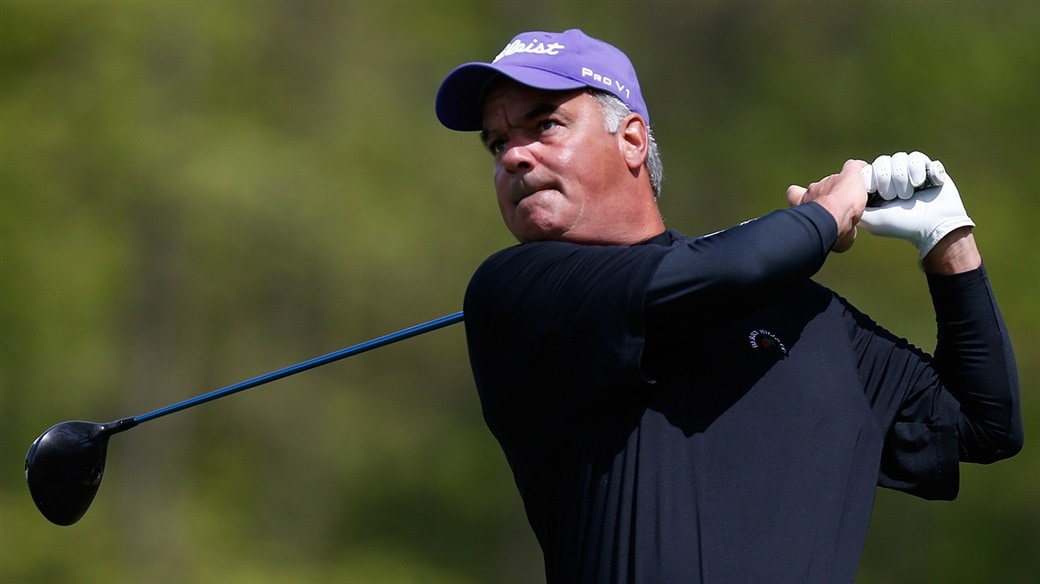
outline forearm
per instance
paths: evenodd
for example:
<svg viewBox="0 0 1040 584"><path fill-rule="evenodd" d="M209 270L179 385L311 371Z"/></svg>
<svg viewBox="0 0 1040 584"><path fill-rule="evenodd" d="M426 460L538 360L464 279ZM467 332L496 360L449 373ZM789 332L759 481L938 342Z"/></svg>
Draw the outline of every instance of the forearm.
<svg viewBox="0 0 1040 584"><path fill-rule="evenodd" d="M772 213L762 218L710 236L700 238L675 247L662 261L647 289L645 305L649 321L683 319L686 323L705 315L724 317L727 305L745 305L762 296L759 291L808 278L821 268L837 236L837 226L826 210L815 204L807 204L798 208Z"/></svg>
<svg viewBox="0 0 1040 584"><path fill-rule="evenodd" d="M947 274L928 273L928 282L935 309L938 328L935 364L944 385L959 401L962 417L958 424L962 460L977 462L990 462L1011 456L1021 448L1023 435L1016 363L1008 334L990 287L984 267ZM959 265L955 258L948 258L950 267Z"/></svg>

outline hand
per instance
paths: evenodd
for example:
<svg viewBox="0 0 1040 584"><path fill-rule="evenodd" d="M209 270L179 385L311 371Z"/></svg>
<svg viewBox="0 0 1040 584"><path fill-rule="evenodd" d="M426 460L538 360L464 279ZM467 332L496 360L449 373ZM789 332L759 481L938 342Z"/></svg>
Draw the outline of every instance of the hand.
<svg viewBox="0 0 1040 584"><path fill-rule="evenodd" d="M908 241L918 249L920 259L924 258L940 240L958 228L975 226L974 222L967 215L956 186L947 174L942 185L914 192L914 181L924 182L924 178L914 178L908 158L914 157L916 167L922 169L931 162L925 155L916 152L910 155L898 153L894 156L879 156L871 166L875 182L881 195L887 201L879 207L869 207L864 210L860 223L867 231L877 236L900 238Z"/></svg>
<svg viewBox="0 0 1040 584"><path fill-rule="evenodd" d="M911 153L898 152L890 156L879 156L872 165L866 166L861 170L868 193L874 194L874 198L887 201L897 198L904 199L910 198L916 190L921 190L934 186L940 186L946 180L945 169L940 161L932 161L923 153L915 151Z"/></svg>
<svg viewBox="0 0 1040 584"><path fill-rule="evenodd" d="M826 209L835 219L838 229L838 237L831 251L839 253L846 251L853 245L856 237L856 225L866 205L867 195L862 176L860 171L868 166L862 160L849 160L844 163L842 171L838 174L831 175L811 184L806 188L794 184L787 189L788 204L793 207L814 201Z"/></svg>

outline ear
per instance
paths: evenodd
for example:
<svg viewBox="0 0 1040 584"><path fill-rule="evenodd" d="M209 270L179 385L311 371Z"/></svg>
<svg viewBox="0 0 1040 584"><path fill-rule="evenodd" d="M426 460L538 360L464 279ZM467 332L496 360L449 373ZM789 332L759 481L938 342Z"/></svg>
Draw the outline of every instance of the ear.
<svg viewBox="0 0 1040 584"><path fill-rule="evenodd" d="M644 164L647 156L649 144L648 133L646 123L640 115L632 113L623 121L619 133L619 144L630 171L637 174Z"/></svg>

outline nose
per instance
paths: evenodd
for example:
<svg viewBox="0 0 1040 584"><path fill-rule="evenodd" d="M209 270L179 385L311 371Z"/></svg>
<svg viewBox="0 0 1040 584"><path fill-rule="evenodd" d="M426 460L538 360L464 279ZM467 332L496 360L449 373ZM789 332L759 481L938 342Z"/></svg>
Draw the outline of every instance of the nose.
<svg viewBox="0 0 1040 584"><path fill-rule="evenodd" d="M536 160L532 147L532 142L516 137L509 139L500 157L500 161L504 168L512 173L529 171L534 167Z"/></svg>

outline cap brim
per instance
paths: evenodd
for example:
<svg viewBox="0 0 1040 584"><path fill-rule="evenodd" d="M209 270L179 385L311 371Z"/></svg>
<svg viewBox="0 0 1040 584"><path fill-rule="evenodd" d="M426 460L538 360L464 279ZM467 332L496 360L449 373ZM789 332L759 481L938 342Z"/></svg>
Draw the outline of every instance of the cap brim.
<svg viewBox="0 0 1040 584"><path fill-rule="evenodd" d="M482 129L482 96L488 82L498 74L504 75L521 84L541 89L552 90L565 90L585 87L586 84L552 72L525 66L496 65L480 62L474 62L461 65L453 70L445 79L438 91L436 99L436 113L440 122L449 129L461 131L476 131Z"/></svg>

